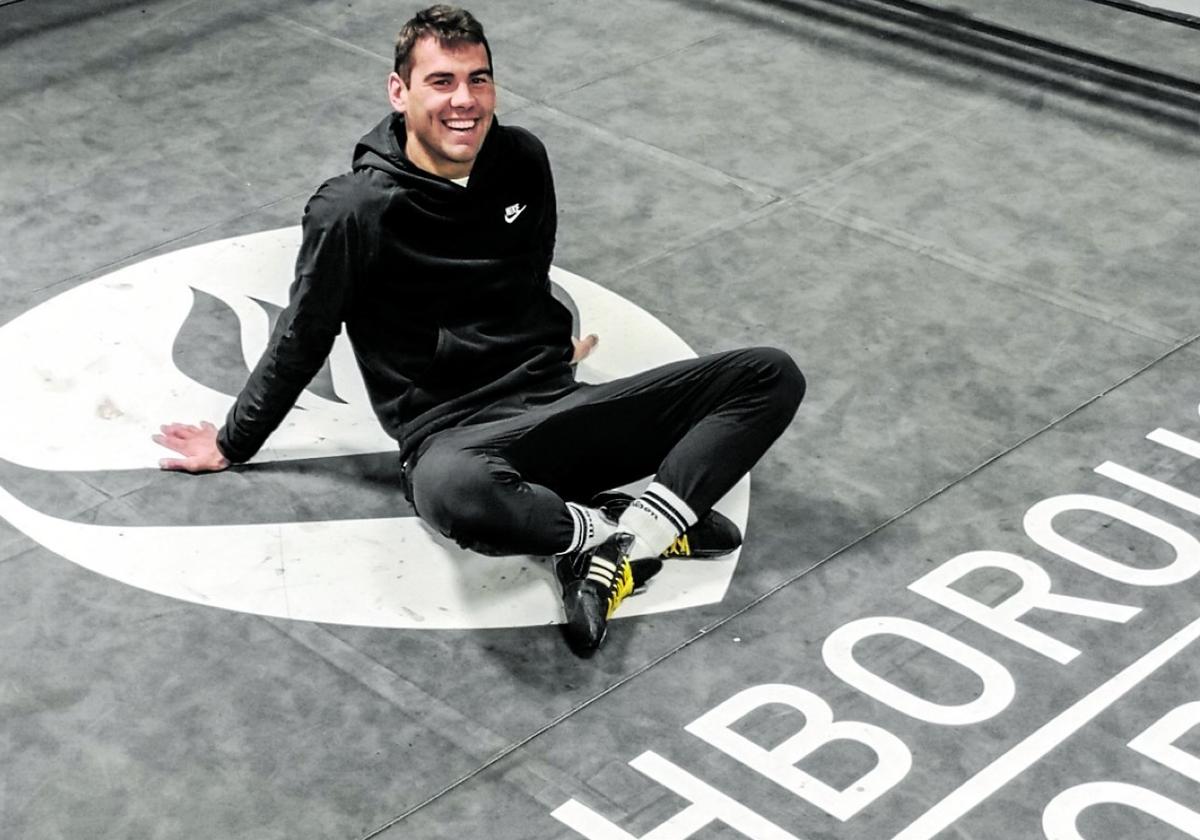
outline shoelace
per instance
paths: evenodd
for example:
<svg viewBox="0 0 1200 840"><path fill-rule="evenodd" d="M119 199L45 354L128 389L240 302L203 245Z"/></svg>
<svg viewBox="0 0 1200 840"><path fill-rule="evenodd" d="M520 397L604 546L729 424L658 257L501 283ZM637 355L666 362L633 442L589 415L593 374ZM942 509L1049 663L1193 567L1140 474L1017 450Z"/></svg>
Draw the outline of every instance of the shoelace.
<svg viewBox="0 0 1200 840"><path fill-rule="evenodd" d="M622 558L616 566L606 558L593 556L589 563L587 578L599 584L606 589L608 593L606 617L610 617L622 600L633 591L634 586L631 565L626 558Z"/></svg>
<svg viewBox="0 0 1200 840"><path fill-rule="evenodd" d="M634 586L631 564L626 560L621 563L619 580L614 580L614 585L610 590L606 617L610 617L625 597L632 593Z"/></svg>

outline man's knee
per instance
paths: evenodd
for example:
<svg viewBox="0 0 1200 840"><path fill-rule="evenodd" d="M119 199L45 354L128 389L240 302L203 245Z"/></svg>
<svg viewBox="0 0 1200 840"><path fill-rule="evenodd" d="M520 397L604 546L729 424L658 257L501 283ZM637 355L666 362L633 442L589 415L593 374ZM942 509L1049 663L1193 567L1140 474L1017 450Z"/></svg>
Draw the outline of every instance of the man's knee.
<svg viewBox="0 0 1200 840"><path fill-rule="evenodd" d="M749 367L756 372L756 381L769 392L771 404L789 420L796 412L806 392L806 379L796 363L787 352L773 347L753 347L742 350Z"/></svg>
<svg viewBox="0 0 1200 840"><path fill-rule="evenodd" d="M497 478L485 455L476 451L458 449L448 445L435 443L417 459L410 477L414 507L420 517L444 535L458 540L472 532L493 512L494 506L490 504Z"/></svg>

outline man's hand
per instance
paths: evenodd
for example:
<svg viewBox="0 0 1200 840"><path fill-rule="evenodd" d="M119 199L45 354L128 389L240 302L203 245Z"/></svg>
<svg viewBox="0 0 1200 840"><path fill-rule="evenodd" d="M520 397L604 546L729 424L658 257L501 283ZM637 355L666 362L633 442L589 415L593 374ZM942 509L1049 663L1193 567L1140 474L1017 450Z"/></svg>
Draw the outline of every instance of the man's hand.
<svg viewBox="0 0 1200 840"><path fill-rule="evenodd" d="M165 470L177 470L192 473L212 472L226 469L230 464L217 446L217 427L206 421L199 426L176 423L161 426L161 433L151 436L155 442L184 456L182 459L160 459L159 466Z"/></svg>
<svg viewBox="0 0 1200 840"><path fill-rule="evenodd" d="M590 334L581 339L572 337L572 341L574 350L571 364L574 365L579 363L585 359L593 350L597 345L599 341L598 335L594 334Z"/></svg>

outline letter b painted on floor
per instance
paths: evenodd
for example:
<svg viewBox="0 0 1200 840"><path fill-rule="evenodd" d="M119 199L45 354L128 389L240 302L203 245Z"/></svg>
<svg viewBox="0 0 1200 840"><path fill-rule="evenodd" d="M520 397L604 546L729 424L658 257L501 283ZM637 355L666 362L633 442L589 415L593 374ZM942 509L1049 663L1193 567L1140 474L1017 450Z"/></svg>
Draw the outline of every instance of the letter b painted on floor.
<svg viewBox="0 0 1200 840"><path fill-rule="evenodd" d="M912 766L911 752L899 738L878 726L855 721L834 721L831 707L819 696L799 687L783 684L763 684L740 692L692 722L685 729L800 797L842 821L848 820L904 778ZM847 740L864 745L876 755L876 765L859 779L838 790L794 765L822 746L838 740ZM771 749L767 749L734 731L731 726L756 709L773 704L789 706L803 713L805 720L803 729Z"/></svg>

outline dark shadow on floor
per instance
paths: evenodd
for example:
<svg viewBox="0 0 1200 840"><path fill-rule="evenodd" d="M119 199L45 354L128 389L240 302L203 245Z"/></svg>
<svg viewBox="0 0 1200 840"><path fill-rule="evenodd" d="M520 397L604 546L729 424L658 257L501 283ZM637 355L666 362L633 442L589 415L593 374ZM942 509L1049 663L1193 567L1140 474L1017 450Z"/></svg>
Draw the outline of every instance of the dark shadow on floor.
<svg viewBox="0 0 1200 840"><path fill-rule="evenodd" d="M693 0L713 12L808 40L827 42L809 23L813 21L913 53L912 60L894 50L858 43L840 43L838 48L865 60L936 78L938 82L961 88L978 87L978 78L963 77L962 69L984 72L994 80L1009 83L988 91L1037 109L1048 106L1044 94L1054 94L1123 115L1136 117L1140 122L1106 120L1097 114L1071 110L1070 117L1108 129L1140 134L1144 139L1185 151L1195 151L1192 140L1200 139L1200 83L1109 59L992 25L951 12L932 10L925 14L899 10L883 0L753 0L737 8L715 0ZM930 57L948 62L944 69L914 59Z"/></svg>

